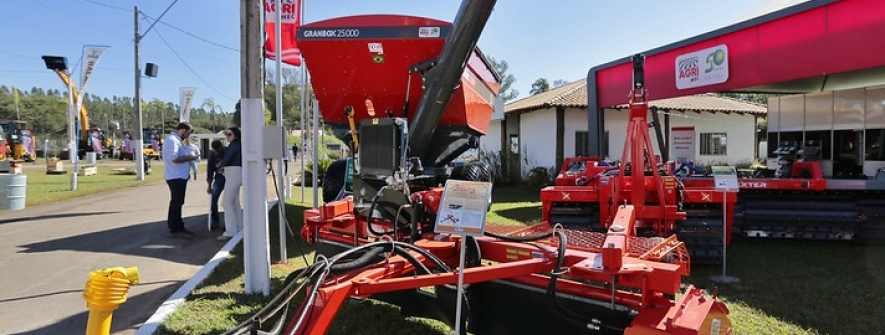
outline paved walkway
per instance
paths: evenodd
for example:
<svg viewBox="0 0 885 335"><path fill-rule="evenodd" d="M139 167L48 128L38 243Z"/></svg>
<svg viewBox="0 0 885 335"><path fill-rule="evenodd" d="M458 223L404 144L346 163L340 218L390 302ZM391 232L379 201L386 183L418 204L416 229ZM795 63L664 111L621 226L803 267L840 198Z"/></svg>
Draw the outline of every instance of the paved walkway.
<svg viewBox="0 0 885 335"><path fill-rule="evenodd" d="M59 334L81 334L85 332L89 311L81 295L90 271L111 267L139 267L141 282L129 289L128 301L114 311L111 333L115 335L132 335L158 308L166 299L204 266L226 243L214 240L220 233L206 230L209 197L205 192L205 181L189 182L183 213L186 227L197 234L190 240L168 238L165 220L169 195L165 182L124 189L63 202L31 207L18 211L0 212L0 334L50 335ZM269 199L275 199L272 181L268 180Z"/></svg>

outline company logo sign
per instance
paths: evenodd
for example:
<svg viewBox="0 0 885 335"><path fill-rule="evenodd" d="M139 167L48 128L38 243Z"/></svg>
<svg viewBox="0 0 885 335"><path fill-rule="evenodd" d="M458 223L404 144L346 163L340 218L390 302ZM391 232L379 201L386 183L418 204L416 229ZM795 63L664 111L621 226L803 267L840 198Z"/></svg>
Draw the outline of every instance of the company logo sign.
<svg viewBox="0 0 885 335"><path fill-rule="evenodd" d="M681 55L676 58L675 67L675 75L676 85L678 89L685 89L727 82L729 76L728 55L728 50L725 44Z"/></svg>
<svg viewBox="0 0 885 335"><path fill-rule="evenodd" d="M436 38L440 37L440 31L441 31L439 27L420 27L418 36L421 38Z"/></svg>

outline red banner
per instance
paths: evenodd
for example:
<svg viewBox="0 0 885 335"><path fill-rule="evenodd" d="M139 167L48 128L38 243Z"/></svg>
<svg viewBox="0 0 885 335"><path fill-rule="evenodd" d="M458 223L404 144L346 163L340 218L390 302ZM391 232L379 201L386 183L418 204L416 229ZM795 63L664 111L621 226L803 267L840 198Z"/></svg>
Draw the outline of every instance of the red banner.
<svg viewBox="0 0 885 335"><path fill-rule="evenodd" d="M280 42L281 46L280 53L282 62L294 66L301 66L300 52L296 44L296 30L301 10L301 0L280 0L281 8L281 31ZM268 59L275 59L276 46L275 39L275 31L276 15L275 0L265 0L265 29L266 33L265 56Z"/></svg>

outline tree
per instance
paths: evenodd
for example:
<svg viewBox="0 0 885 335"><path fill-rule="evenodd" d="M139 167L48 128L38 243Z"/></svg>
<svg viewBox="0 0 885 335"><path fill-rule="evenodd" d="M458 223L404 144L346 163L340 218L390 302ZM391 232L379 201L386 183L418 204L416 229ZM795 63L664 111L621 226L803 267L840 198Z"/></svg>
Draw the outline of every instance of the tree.
<svg viewBox="0 0 885 335"><path fill-rule="evenodd" d="M486 57L491 64L493 68L498 74L501 79L499 93L499 95L505 103L518 97L519 92L511 87L516 80L512 74L507 73L509 66L507 62L503 60L499 61L492 57L488 56Z"/></svg>
<svg viewBox="0 0 885 335"><path fill-rule="evenodd" d="M288 129L295 129L300 127L301 105L301 94L302 88L300 84L301 80L301 73L291 68L282 68L281 73L283 126ZM270 112L272 123L276 122L276 97L275 72L271 69L267 69L264 87L264 98L265 104Z"/></svg>
<svg viewBox="0 0 885 335"><path fill-rule="evenodd" d="M561 87L569 83L565 80L561 79L557 79L552 83L552 87L555 88Z"/></svg>
<svg viewBox="0 0 885 335"><path fill-rule="evenodd" d="M206 109L204 108L208 106L211 112L210 116L211 128L211 132L214 133L216 132L215 113L216 108L217 108L221 107L217 105L212 98L206 98L201 106L201 109Z"/></svg>
<svg viewBox="0 0 885 335"><path fill-rule="evenodd" d="M539 78L532 84L532 88L529 93L532 95L536 95L547 91L550 89L550 85L546 78Z"/></svg>

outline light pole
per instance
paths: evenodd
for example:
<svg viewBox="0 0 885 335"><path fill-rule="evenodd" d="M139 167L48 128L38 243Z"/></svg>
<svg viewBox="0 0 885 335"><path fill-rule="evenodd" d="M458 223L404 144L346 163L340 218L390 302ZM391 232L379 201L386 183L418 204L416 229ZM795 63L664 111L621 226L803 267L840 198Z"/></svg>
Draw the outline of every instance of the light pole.
<svg viewBox="0 0 885 335"><path fill-rule="evenodd" d="M68 113L67 117L68 121L68 149L69 157L73 163L74 168L71 175L70 190L75 192L77 188L78 150L76 140L74 118L75 111L73 94L73 80L68 72L67 61L65 57L44 55L42 57L47 68L55 72L60 76L68 78Z"/></svg>

